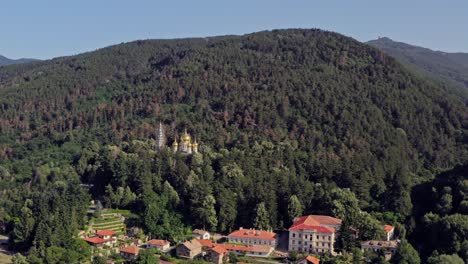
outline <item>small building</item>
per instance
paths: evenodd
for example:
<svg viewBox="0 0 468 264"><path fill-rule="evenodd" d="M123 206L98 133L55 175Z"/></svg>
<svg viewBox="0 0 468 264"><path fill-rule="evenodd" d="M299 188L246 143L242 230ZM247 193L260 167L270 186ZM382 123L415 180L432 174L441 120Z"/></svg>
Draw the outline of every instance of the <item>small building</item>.
<svg viewBox="0 0 468 264"><path fill-rule="evenodd" d="M198 240L194 239L192 239L192 240L184 242L185 243L179 244L176 248L176 253L177 257L183 258L192 259L202 253L202 245Z"/></svg>
<svg viewBox="0 0 468 264"><path fill-rule="evenodd" d="M303 258L296 263L299 264L319 264L320 262L321 261L317 258L313 256L309 256L311 255L308 256Z"/></svg>
<svg viewBox="0 0 468 264"><path fill-rule="evenodd" d="M215 247L211 248L208 250L207 259L208 260L211 262L216 264L220 264L225 263L229 261L229 257L228 250L227 250L221 245L216 245Z"/></svg>
<svg viewBox="0 0 468 264"><path fill-rule="evenodd" d="M397 240L383 241L373 240L369 240L371 241L365 241L361 243L361 248L363 252L368 251L372 251L376 253L383 253L387 261L391 259L391 258L395 253L401 241Z"/></svg>
<svg viewBox="0 0 468 264"><path fill-rule="evenodd" d="M170 242L165 240L161 240L153 239L154 240L149 240L146 245L148 249L149 248L154 248L159 250L163 252L164 252L170 249Z"/></svg>
<svg viewBox="0 0 468 264"><path fill-rule="evenodd" d="M115 244L116 240L115 236L115 232L111 230L96 230L95 232L95 236L82 238L84 240L90 244L90 245L98 247L105 246L111 246Z"/></svg>
<svg viewBox="0 0 468 264"><path fill-rule="evenodd" d="M193 237L197 239L209 240L211 237L210 233L208 231L200 229L194 229L192 233Z"/></svg>
<svg viewBox="0 0 468 264"><path fill-rule="evenodd" d="M241 229L234 231L227 236L229 243L240 243L244 244L248 246L259 245L267 245L272 247L276 247L277 241L277 233L261 230L239 228Z"/></svg>
<svg viewBox="0 0 468 264"><path fill-rule="evenodd" d="M115 237L116 233L114 231L110 230L96 230L95 232L96 236L100 237L104 239L109 239Z"/></svg>
<svg viewBox="0 0 468 264"><path fill-rule="evenodd" d="M139 254L140 248L137 246L133 245L131 246L125 247L121 249L120 250L120 254L123 258L128 259L132 259L137 258L135 257Z"/></svg>
<svg viewBox="0 0 468 264"><path fill-rule="evenodd" d="M384 229L386 234L386 240L389 241L393 239L395 230L395 227L390 225L384 225Z"/></svg>

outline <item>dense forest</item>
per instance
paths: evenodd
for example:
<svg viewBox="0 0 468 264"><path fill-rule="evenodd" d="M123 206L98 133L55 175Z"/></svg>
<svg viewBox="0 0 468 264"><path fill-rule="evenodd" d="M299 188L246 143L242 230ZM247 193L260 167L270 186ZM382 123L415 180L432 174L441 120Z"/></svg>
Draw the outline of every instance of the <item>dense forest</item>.
<svg viewBox="0 0 468 264"><path fill-rule="evenodd" d="M87 207L91 199L100 199L106 207L130 208L137 216L131 221L152 234L177 242L188 237L191 227L205 227L213 231L228 232L243 225L277 229L287 228L296 214L319 213L341 216L350 227L375 228L375 220L396 225L401 238L407 238L423 259L455 254L468 258L468 181L466 171L468 160L468 112L463 100L432 81L423 79L409 71L393 58L372 47L335 33L318 30L295 30L291 29L260 32L246 35L191 39L137 41L113 46L85 54L29 64L0 67L0 221L5 222L13 249L28 252L30 263L53 263L57 255L70 257L61 261L71 263L88 256L76 233L84 224ZM170 143L185 128L200 141L200 153L193 155L174 154L170 149L155 152L154 139L159 121L165 125ZM339 242L338 249L351 252L356 242L349 240ZM430 238L443 235L454 245ZM369 232L369 239L379 232Z"/></svg>

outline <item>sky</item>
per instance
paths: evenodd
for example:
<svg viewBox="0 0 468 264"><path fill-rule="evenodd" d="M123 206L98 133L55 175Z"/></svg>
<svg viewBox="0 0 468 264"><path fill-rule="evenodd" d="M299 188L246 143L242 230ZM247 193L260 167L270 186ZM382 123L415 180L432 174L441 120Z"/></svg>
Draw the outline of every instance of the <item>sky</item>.
<svg viewBox="0 0 468 264"><path fill-rule="evenodd" d="M200 37L231 34L242 34L265 30L291 28L318 28L337 32L361 41L366 41L385 36L394 40L449 52L468 52L468 0L291 0L161 0L5 0L0 2L0 54L15 59L22 57L42 59L71 55L94 50L114 44L141 39Z"/></svg>

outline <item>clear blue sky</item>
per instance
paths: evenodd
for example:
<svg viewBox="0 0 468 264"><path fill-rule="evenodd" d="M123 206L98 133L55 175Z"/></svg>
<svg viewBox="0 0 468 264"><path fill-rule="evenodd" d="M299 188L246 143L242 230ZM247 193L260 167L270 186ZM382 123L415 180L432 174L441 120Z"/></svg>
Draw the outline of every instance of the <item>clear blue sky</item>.
<svg viewBox="0 0 468 264"><path fill-rule="evenodd" d="M171 38L248 33L267 29L286 28L319 28L334 31L365 41L382 36L387 36L393 39L438 50L468 52L468 0L274 0L188 0L184 1L168 0L29 0L2 1L0 8L0 54L13 58L28 57L44 59L90 51L113 44L140 39Z"/></svg>

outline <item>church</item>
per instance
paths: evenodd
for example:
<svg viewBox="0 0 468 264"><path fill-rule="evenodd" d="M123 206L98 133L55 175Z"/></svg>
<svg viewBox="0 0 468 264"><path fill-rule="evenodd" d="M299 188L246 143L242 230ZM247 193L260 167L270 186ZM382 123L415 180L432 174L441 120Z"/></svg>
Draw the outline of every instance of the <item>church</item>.
<svg viewBox="0 0 468 264"><path fill-rule="evenodd" d="M177 137L176 136L172 145L172 149L174 153L178 152L187 154L198 153L198 144L195 138L192 142L191 135L187 132L186 128L183 134L180 139L180 142L177 141ZM156 134L155 142L156 144L156 150L158 151L162 149L166 146L167 139L165 133L165 128L160 121Z"/></svg>

